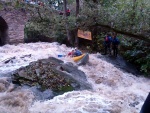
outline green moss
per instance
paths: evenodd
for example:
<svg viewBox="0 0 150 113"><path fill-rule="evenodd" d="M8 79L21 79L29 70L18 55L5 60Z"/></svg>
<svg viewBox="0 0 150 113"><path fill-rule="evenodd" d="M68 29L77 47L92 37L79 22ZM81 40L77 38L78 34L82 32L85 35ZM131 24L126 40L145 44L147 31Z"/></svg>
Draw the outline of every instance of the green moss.
<svg viewBox="0 0 150 113"><path fill-rule="evenodd" d="M122 52L125 59L132 63L136 65L139 70L147 76L150 75L150 53L149 55L150 51L150 48L148 43L138 40L134 40L134 42L131 38L131 40L129 40L123 43L123 48Z"/></svg>
<svg viewBox="0 0 150 113"><path fill-rule="evenodd" d="M61 87L60 91L66 92L74 90L72 89L74 88L70 85L65 86Z"/></svg>
<svg viewBox="0 0 150 113"><path fill-rule="evenodd" d="M4 9L3 8L3 6L0 2L0 10Z"/></svg>

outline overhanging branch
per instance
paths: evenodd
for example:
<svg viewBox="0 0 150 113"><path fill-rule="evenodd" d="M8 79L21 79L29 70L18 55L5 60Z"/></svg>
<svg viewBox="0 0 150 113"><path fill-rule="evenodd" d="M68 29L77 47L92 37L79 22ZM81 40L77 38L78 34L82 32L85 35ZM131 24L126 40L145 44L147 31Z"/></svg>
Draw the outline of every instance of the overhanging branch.
<svg viewBox="0 0 150 113"><path fill-rule="evenodd" d="M150 43L150 38L147 36L145 36L141 34L134 34L130 32L122 31L115 28L110 27L112 26L100 24L96 24L96 26L101 26L109 29L114 31L115 32L128 36L133 37L133 38L142 40L147 42Z"/></svg>

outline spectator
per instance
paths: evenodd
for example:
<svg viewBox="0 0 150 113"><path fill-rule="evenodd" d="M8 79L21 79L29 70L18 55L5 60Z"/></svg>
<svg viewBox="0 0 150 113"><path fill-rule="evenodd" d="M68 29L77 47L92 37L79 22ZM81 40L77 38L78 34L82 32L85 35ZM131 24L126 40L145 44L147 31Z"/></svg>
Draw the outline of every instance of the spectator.
<svg viewBox="0 0 150 113"><path fill-rule="evenodd" d="M111 47L112 38L110 34L107 34L105 38L104 39L104 55L108 54L107 53L108 50L110 55L111 55L111 50L110 45Z"/></svg>
<svg viewBox="0 0 150 113"><path fill-rule="evenodd" d="M117 38L116 34L113 34L112 39L112 44L113 54L116 58L118 54L118 46L120 43L119 39Z"/></svg>

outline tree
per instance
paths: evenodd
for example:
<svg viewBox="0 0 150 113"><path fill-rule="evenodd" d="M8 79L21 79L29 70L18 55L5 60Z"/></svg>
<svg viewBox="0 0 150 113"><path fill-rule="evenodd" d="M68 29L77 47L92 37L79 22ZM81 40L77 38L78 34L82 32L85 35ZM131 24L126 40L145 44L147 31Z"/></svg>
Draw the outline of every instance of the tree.
<svg viewBox="0 0 150 113"><path fill-rule="evenodd" d="M76 0L76 18L78 16L79 12L79 0Z"/></svg>
<svg viewBox="0 0 150 113"><path fill-rule="evenodd" d="M71 39L70 32L68 26L67 14L66 9L67 11L67 1L65 0L63 0L64 5L64 9L65 19L65 24L67 35L68 42L72 45L73 44Z"/></svg>
<svg viewBox="0 0 150 113"><path fill-rule="evenodd" d="M79 0L76 0L76 19L78 17L78 14L79 14ZM79 44L79 41L78 38L76 34L76 37L75 37L75 45L78 47ZM78 25L76 30L76 32L78 31ZM77 33L76 33L77 34Z"/></svg>

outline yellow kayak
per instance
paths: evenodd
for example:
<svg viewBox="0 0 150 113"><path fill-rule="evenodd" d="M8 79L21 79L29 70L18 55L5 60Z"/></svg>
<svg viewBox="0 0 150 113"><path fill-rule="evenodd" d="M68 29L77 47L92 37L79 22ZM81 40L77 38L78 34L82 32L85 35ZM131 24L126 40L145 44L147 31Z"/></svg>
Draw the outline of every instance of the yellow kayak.
<svg viewBox="0 0 150 113"><path fill-rule="evenodd" d="M76 62L82 59L85 55L86 54L82 54L82 55L75 57L72 58L74 62Z"/></svg>

